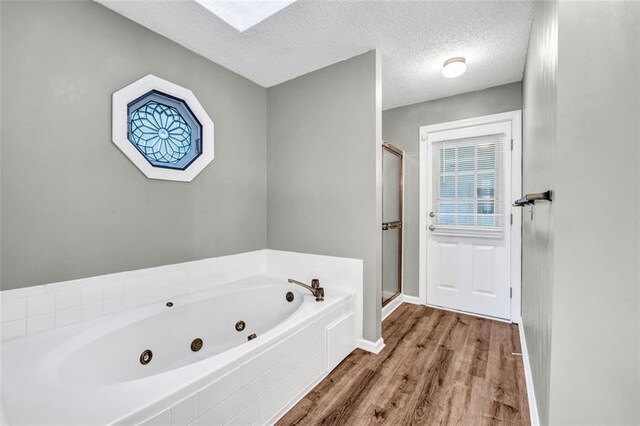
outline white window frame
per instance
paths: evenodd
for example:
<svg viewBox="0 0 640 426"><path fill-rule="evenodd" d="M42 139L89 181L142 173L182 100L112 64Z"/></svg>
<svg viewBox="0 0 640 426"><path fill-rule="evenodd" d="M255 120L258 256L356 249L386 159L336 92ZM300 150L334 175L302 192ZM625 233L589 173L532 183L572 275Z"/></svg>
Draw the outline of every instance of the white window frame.
<svg viewBox="0 0 640 426"><path fill-rule="evenodd" d="M507 212L502 212L496 200L502 205L503 200L496 197L500 196L509 198L507 194L499 193L499 188L496 188L496 194L493 200L496 213L494 217L498 220L500 224L494 227L490 227L459 225L438 225L432 235L442 235L464 237L491 238L502 238L504 230L504 226L507 226L506 221ZM468 129L463 128L461 129L453 129L446 132L441 132L430 137L430 141L432 144L453 139L458 140L462 140L475 137L475 133L469 133ZM492 123L485 126L487 132L492 132L501 133L500 126L493 126ZM496 147L496 155L498 156L506 147L502 146L499 152L497 144ZM494 170L494 180L498 179L497 171ZM449 147L455 147L459 142L453 142ZM501 160L496 157L496 165ZM474 196L474 208L477 208ZM431 169L432 176L436 176L435 175ZM507 141L502 141L505 146ZM430 129L429 133L435 132ZM477 177L478 173L472 174ZM474 126L474 131L477 126Z"/></svg>
<svg viewBox="0 0 640 426"><path fill-rule="evenodd" d="M155 179L188 182L192 181L214 158L214 124L191 90L155 76L149 74L114 93L112 99L112 141L134 165L148 178ZM128 104L134 100L152 91L156 90L181 100L186 103L202 126L202 153L184 170L178 170L158 167L154 167L131 142L128 137Z"/></svg>

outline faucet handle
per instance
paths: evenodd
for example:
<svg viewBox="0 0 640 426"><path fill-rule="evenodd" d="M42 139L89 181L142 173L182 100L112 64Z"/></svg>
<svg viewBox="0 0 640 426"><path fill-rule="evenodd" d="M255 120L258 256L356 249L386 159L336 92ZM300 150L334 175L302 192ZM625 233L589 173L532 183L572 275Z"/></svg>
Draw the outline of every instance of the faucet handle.
<svg viewBox="0 0 640 426"><path fill-rule="evenodd" d="M311 280L311 287L314 288L318 288L320 286L320 282L319 279L315 278Z"/></svg>

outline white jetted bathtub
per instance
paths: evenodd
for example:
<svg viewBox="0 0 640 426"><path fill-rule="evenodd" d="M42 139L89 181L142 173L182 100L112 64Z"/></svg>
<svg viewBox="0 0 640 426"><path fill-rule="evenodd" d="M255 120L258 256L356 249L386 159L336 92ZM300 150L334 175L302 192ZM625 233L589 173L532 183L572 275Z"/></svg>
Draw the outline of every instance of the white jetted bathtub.
<svg viewBox="0 0 640 426"><path fill-rule="evenodd" d="M310 292L283 280L265 276L257 276L141 308L4 342L2 356L2 396L5 416L10 424L186 424L199 420L199 424L267 424L276 420L355 347L352 297L349 293L327 292L324 302L316 302Z"/></svg>

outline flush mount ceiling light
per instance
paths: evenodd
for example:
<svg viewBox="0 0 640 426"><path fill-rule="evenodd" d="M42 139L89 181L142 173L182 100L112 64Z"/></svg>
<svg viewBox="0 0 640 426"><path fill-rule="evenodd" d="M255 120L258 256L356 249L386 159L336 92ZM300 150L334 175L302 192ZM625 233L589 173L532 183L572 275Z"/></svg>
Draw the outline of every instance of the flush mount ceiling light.
<svg viewBox="0 0 640 426"><path fill-rule="evenodd" d="M463 74L467 68L465 58L461 57L455 57L449 59L444 62L442 71L442 75L446 78L454 78L458 77Z"/></svg>
<svg viewBox="0 0 640 426"><path fill-rule="evenodd" d="M266 19L297 0L194 0L236 29L241 32L246 30Z"/></svg>

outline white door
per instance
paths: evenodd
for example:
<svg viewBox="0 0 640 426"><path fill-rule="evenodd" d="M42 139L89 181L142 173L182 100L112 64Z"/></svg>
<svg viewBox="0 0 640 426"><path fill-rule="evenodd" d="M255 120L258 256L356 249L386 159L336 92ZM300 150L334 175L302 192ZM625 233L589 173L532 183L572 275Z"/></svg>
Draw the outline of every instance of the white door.
<svg viewBox="0 0 640 426"><path fill-rule="evenodd" d="M426 227L426 259L421 259L426 265L426 304L500 318L511 319L511 194L511 168L512 121L506 121L427 132L422 142L426 149L426 176L426 187L421 189L426 195L426 217L422 222Z"/></svg>

